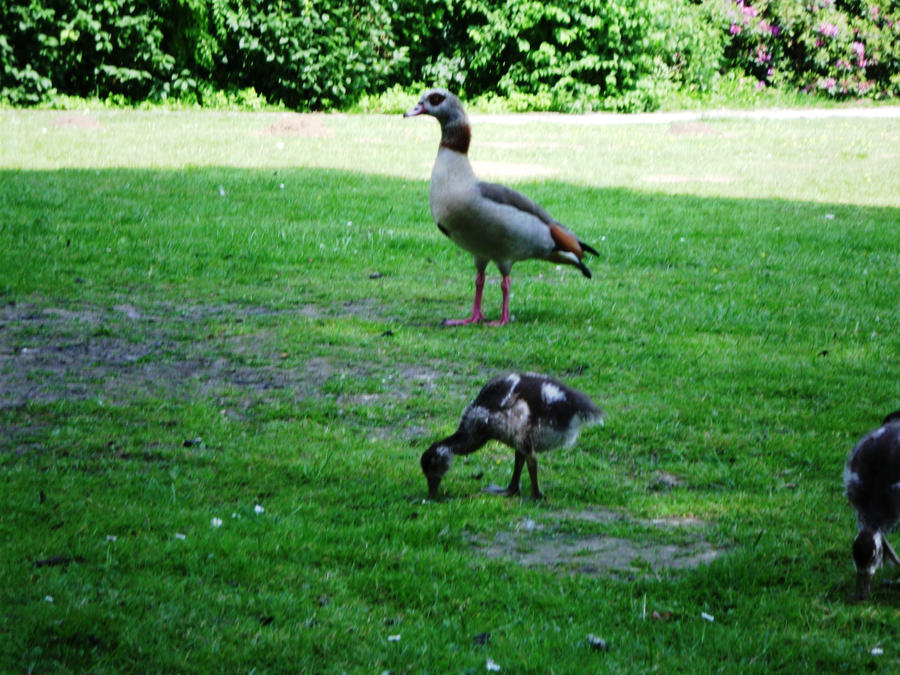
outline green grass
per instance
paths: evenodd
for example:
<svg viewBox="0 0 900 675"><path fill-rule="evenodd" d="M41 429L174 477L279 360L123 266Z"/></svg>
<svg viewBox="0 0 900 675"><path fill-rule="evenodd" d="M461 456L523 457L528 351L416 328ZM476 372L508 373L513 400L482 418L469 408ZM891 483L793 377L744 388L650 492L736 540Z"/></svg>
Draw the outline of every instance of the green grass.
<svg viewBox="0 0 900 675"><path fill-rule="evenodd" d="M472 261L438 234L427 208L427 177L439 135L434 120L338 115L307 118L302 136L263 135L280 114L136 111L95 111L98 127L56 126L60 112L4 110L0 112L0 582L0 671L483 672L490 657L506 672L896 670L900 597L893 569L878 572L870 603L852 603L854 518L841 492L842 462L857 439L900 403L900 247L900 123L896 120L706 120L703 124L594 126L475 119L472 157L481 175L521 187L598 249L591 282L541 261L514 267L511 326L443 329L441 319L467 313L472 294ZM447 500L430 504L417 458L429 443L452 430L464 405L490 374L516 368L549 372L590 393L608 412L607 424L585 432L576 447L540 458L546 503L490 498L479 488L508 480L513 453L495 444L457 462L443 482ZM710 565L675 571L650 559L610 573L584 574L582 561L528 567L487 552L504 533L514 533L522 552L571 537L611 536L648 546L704 540L721 553ZM499 314L499 287L493 270L484 298L489 317ZM700 520L687 529L652 525L649 520ZM607 640L609 652L591 650L588 632ZM663 474L678 477L675 487L656 489ZM615 514L612 519L571 518L584 512Z"/></svg>

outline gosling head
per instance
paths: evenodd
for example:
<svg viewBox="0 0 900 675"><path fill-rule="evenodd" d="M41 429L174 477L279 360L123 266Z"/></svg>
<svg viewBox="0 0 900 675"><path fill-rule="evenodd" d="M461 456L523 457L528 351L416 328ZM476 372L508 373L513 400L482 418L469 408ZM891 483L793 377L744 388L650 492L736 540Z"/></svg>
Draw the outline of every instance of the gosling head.
<svg viewBox="0 0 900 675"><path fill-rule="evenodd" d="M900 560L880 531L867 527L862 527L852 545L852 555L857 573L856 595L858 600L865 600L869 595L874 572L888 560L900 566Z"/></svg>
<svg viewBox="0 0 900 675"><path fill-rule="evenodd" d="M438 442L428 448L421 457L421 466L428 483L429 495L429 499L436 499L439 485L443 477L447 472L452 464L453 454L449 447Z"/></svg>

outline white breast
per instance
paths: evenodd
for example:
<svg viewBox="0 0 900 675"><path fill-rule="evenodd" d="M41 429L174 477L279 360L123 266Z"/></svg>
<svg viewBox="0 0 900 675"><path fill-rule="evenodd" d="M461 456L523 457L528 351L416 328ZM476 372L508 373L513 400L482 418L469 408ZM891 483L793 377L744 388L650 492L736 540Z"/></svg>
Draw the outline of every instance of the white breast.
<svg viewBox="0 0 900 675"><path fill-rule="evenodd" d="M430 186L430 204L433 217L438 224L450 229L454 220L453 215L465 209L470 201L474 186L477 181L467 155L441 147L432 170Z"/></svg>

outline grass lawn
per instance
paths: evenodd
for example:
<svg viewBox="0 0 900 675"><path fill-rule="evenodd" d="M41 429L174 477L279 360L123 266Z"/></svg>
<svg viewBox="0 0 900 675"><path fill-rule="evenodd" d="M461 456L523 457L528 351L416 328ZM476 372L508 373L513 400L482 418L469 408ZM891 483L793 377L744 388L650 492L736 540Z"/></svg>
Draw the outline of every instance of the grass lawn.
<svg viewBox="0 0 900 675"><path fill-rule="evenodd" d="M869 603L855 603L850 548L856 521L842 494L842 464L855 442L900 403L900 119L708 120L675 123L590 125L476 116L471 157L482 178L515 184L599 250L590 282L575 270L533 260L514 266L511 323L507 328L440 326L471 308L472 260L447 242L431 221L426 184L440 134L435 120L374 116L285 116L269 113L103 111L87 114L0 109L0 529L0 672L486 672L492 663L511 673L885 671L900 668L900 590L895 569L878 571ZM587 392L607 411L606 425L585 431L575 447L540 457L544 503L482 494L488 482L505 484L512 469L513 451L496 443L457 461L442 483L443 501L428 502L418 457L430 443L453 430L463 407L491 375L516 368L545 372ZM499 316L499 278L492 267L484 297L488 318ZM591 647L589 633L606 641L607 651Z"/></svg>

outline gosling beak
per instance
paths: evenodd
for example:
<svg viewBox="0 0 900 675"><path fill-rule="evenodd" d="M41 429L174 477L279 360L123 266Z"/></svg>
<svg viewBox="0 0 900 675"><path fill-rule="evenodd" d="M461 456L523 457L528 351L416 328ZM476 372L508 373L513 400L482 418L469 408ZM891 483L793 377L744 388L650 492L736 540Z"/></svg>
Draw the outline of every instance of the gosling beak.
<svg viewBox="0 0 900 675"><path fill-rule="evenodd" d="M857 571L856 598L861 601L867 599L870 593L871 582L872 580L872 575L865 571Z"/></svg>
<svg viewBox="0 0 900 675"><path fill-rule="evenodd" d="M441 481L441 477L427 477L428 486L429 490L429 499L433 500L437 500L438 488Z"/></svg>

